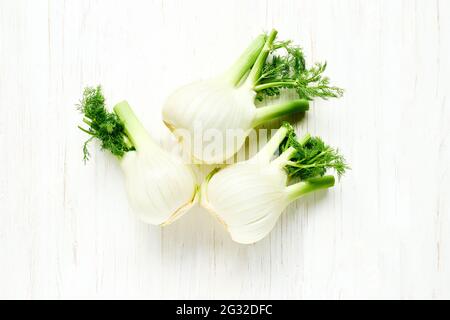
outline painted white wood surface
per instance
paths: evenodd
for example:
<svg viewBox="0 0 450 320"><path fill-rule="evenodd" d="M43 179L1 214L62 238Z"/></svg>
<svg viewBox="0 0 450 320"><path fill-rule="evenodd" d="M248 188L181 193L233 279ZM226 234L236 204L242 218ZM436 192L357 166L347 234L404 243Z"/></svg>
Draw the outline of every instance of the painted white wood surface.
<svg viewBox="0 0 450 320"><path fill-rule="evenodd" d="M0 0L0 224L0 298L450 298L450 59L450 1L349 1L181 1L74 1ZM86 136L75 127L81 120L74 106L84 86L101 83L111 104L125 98L132 104L148 128L157 135L161 133L160 109L165 97L179 85L215 74L227 67L254 36L275 26L281 38L293 39L304 47L310 61L327 59L332 80L347 89L345 97L338 101L316 102L309 113L298 123L298 129L320 135L332 145L338 145L354 168L332 191L311 196L290 206L270 236L255 245L243 246L231 242L219 224L203 210L197 209L164 230L139 223L129 212L119 168L112 157L93 148L93 159L85 166L81 159L81 145Z"/></svg>

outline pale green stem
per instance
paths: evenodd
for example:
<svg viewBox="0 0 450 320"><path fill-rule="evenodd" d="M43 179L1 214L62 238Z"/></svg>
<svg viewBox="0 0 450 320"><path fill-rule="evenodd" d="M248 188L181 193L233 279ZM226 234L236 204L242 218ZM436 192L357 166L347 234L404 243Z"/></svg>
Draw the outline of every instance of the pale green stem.
<svg viewBox="0 0 450 320"><path fill-rule="evenodd" d="M271 82L258 85L255 86L254 89L257 92L266 89L275 87L288 86L292 85L296 83L295 81L281 81L277 82Z"/></svg>
<svg viewBox="0 0 450 320"><path fill-rule="evenodd" d="M272 164L281 168L282 168L288 164L290 159L292 158L296 151L297 150L293 147L290 147L282 153L279 157L272 161Z"/></svg>
<svg viewBox="0 0 450 320"><path fill-rule="evenodd" d="M89 126L91 126L92 125L92 121L86 118L83 118L83 122L87 124Z"/></svg>
<svg viewBox="0 0 450 320"><path fill-rule="evenodd" d="M280 127L275 134L265 145L257 154L256 157L261 160L267 161L271 161L270 160L274 154L278 149L281 143L285 138L288 132L288 129L284 127Z"/></svg>
<svg viewBox="0 0 450 320"><path fill-rule="evenodd" d="M257 108L256 115L253 124L253 128L265 122L278 118L282 116L300 112L306 112L309 108L309 101L302 99L298 99L296 100L290 101L277 105L270 106Z"/></svg>
<svg viewBox="0 0 450 320"><path fill-rule="evenodd" d="M303 146L304 145L311 139L311 135L308 133L306 134L305 134L301 140L298 140L299 144Z"/></svg>
<svg viewBox="0 0 450 320"><path fill-rule="evenodd" d="M296 183L287 187L288 196L290 201L293 201L309 193L322 189L333 187L335 183L335 177L330 175L326 176L308 179L308 180Z"/></svg>
<svg viewBox="0 0 450 320"><path fill-rule="evenodd" d="M320 163L304 164L300 164L295 162L289 161L288 160L285 164L293 167L305 169L307 168L318 167L325 167L330 164L326 163Z"/></svg>
<svg viewBox="0 0 450 320"><path fill-rule="evenodd" d="M259 55L266 41L266 36L267 35L263 34L254 39L250 45L242 54L229 70L227 73L227 76L232 85L236 86L240 83L242 78L247 74L255 62Z"/></svg>
<svg viewBox="0 0 450 320"><path fill-rule="evenodd" d="M124 125L126 135L137 150L141 148L145 148L149 146L156 146L156 144L151 138L146 130L133 111L129 105L127 101L123 101L115 105L114 111L117 115Z"/></svg>
<svg viewBox="0 0 450 320"><path fill-rule="evenodd" d="M86 133L90 135L93 135L93 133L88 130L87 130L80 126L78 126L79 129Z"/></svg>
<svg viewBox="0 0 450 320"><path fill-rule="evenodd" d="M124 141L128 149L132 149L134 147L132 143L129 138L125 135L124 136Z"/></svg>
<svg viewBox="0 0 450 320"><path fill-rule="evenodd" d="M295 166L299 166L294 162L290 161L290 160L294 155L297 150L293 147L291 146L286 150L276 159L271 162L276 166L283 167L287 165ZM311 137L309 133L308 133L300 140L298 140L299 144L303 146Z"/></svg>
<svg viewBox="0 0 450 320"><path fill-rule="evenodd" d="M264 46L255 62L247 79L249 81L250 81L252 88L256 84L260 77L265 63L270 52L272 48L272 45L277 35L277 30L273 29L269 34L264 45Z"/></svg>

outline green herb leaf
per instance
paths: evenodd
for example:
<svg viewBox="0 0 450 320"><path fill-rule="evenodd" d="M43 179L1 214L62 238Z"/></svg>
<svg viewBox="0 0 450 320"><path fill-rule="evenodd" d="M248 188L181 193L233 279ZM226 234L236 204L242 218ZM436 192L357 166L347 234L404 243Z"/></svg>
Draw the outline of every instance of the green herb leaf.
<svg viewBox="0 0 450 320"><path fill-rule="evenodd" d="M316 177L324 176L328 169L334 169L339 177L341 177L349 167L346 163L345 158L340 154L338 150L327 145L318 137L311 137L309 134L299 140L296 135L294 130L290 124L284 122L283 126L287 127L289 131L287 136L280 146L280 154L291 147L295 148L296 152L290 160L285 168L290 178L300 178L301 180L305 180Z"/></svg>
<svg viewBox="0 0 450 320"><path fill-rule="evenodd" d="M255 86L255 90L258 92L257 99L262 100L268 96L278 96L282 89L291 89L295 90L300 98L305 99L312 100L317 97L324 99L341 97L343 94L343 89L334 86L330 86L330 82L329 78L323 75L327 65L326 63L317 63L309 69L306 65L304 54L301 48L292 44L291 41L276 42L272 48L269 57L265 63L260 77ZM278 54L279 50L283 50L285 54Z"/></svg>
<svg viewBox="0 0 450 320"><path fill-rule="evenodd" d="M83 152L85 161L89 160L90 156L88 145L94 138L100 139L102 149L108 150L114 155L120 158L128 151L134 150L125 135L123 123L120 120L115 113L108 111L105 106L105 99L103 95L101 87L97 86L96 88L86 87L83 93L83 97L78 106L78 108L85 117L83 122L88 125L88 129L81 127L78 128L92 136L83 144Z"/></svg>

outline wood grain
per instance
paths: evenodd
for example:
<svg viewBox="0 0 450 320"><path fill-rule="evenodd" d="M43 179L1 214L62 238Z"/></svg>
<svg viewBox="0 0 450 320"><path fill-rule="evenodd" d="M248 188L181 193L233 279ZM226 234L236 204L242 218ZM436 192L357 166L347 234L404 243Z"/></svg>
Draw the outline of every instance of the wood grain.
<svg viewBox="0 0 450 320"><path fill-rule="evenodd" d="M293 1L180 1L76 1L0 0L0 147L3 152L0 158L0 298L330 298L334 299L353 298L450 298L450 114L449 107L450 77L450 1L391 1ZM84 86L102 83L110 104L126 97L155 137L167 135L161 125L160 108L166 96L179 85L216 74L227 66L255 35L276 26L282 39L293 39L304 47L309 61L328 60L331 79L346 89L345 97L338 101L317 101L304 119L298 123L298 130L320 135L332 145L339 145L351 164L353 170L332 190L310 196L290 206L270 236L255 245L245 246L234 244L215 220L199 208L164 230L139 223L130 213L119 168L111 156L93 148L93 160L86 165L82 162L81 145L86 137L76 127L81 118L74 107Z"/></svg>

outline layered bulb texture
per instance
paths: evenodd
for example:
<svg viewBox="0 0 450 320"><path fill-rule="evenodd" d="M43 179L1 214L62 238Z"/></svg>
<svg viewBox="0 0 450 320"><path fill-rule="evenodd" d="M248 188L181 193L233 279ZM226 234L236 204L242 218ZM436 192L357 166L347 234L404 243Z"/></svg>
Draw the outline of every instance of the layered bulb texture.
<svg viewBox="0 0 450 320"><path fill-rule="evenodd" d="M220 79L216 79L208 81L202 81L191 84L180 89L168 98L163 110L163 120L183 145L184 151L188 152L196 162L208 164L221 163L235 154L242 146L251 129L256 125L257 110L253 103L255 95L252 91L242 88L236 89Z"/></svg>
<svg viewBox="0 0 450 320"><path fill-rule="evenodd" d="M263 149L256 155L247 161L235 164L213 173L208 178L202 185L201 204L218 218L225 226L234 241L245 244L255 243L269 234L276 224L281 214L290 203L311 192L321 189L332 187L336 182L333 175L325 175L327 169L334 168L339 175L343 174L347 167L343 157L334 149L324 144L320 138L314 138L307 135L300 140L296 138L293 128L286 122L277 132ZM279 148L282 153L274 159L274 154Z"/></svg>
<svg viewBox="0 0 450 320"><path fill-rule="evenodd" d="M112 152L118 159L125 177L125 184L130 204L137 216L144 222L155 225L164 225L173 222L187 211L195 203L196 187L196 180L191 168L178 157L166 151L153 141L126 101L121 102L115 106L112 114L105 109L104 99L100 87L86 89L80 107L85 117L84 122L88 125L88 129L81 129L92 136L90 140L96 138L100 140L103 148ZM86 145L85 146L85 158L89 156Z"/></svg>
<svg viewBox="0 0 450 320"><path fill-rule="evenodd" d="M185 149L197 162L211 164L222 163L236 153L243 145L247 136L253 128L270 120L289 114L308 111L309 101L316 97L339 97L343 90L328 85L328 78L321 77L326 65L317 64L309 70L306 66L302 50L287 41L275 42L277 33L274 29L268 34L261 35L256 38L227 72L215 78L196 82L180 88L168 97L163 107L163 121L179 139ZM255 103L269 97L279 96L281 89L293 89L299 97L283 102L271 102L269 106L257 107ZM283 49L284 55L276 54Z"/></svg>

